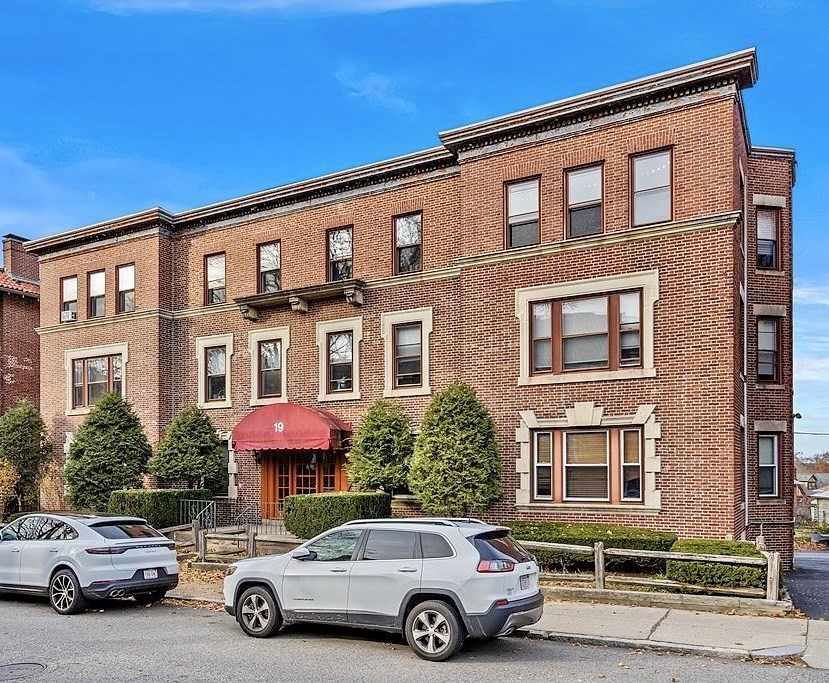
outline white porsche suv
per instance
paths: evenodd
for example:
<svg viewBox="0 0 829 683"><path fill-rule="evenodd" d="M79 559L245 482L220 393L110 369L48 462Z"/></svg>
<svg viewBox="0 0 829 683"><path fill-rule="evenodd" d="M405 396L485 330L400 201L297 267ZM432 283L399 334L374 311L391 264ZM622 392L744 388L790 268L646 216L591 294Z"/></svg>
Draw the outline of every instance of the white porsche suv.
<svg viewBox="0 0 829 683"><path fill-rule="evenodd" d="M533 558L509 535L509 530L471 519L417 519L359 520L334 528L283 555L244 560L230 566L223 584L225 609L249 636L267 637L276 633L284 623L311 622L402 632L413 651L424 660L445 661L458 651L466 638L491 638L508 634L516 628L533 624L541 618L544 600L538 585L539 569Z"/></svg>
<svg viewBox="0 0 829 683"><path fill-rule="evenodd" d="M0 593L45 595L59 614L75 614L85 610L89 600L133 596L137 601L147 603L157 601L178 584L178 567L175 544L150 526L143 519L124 517L101 517L74 515L33 514L19 518L0 531Z"/></svg>

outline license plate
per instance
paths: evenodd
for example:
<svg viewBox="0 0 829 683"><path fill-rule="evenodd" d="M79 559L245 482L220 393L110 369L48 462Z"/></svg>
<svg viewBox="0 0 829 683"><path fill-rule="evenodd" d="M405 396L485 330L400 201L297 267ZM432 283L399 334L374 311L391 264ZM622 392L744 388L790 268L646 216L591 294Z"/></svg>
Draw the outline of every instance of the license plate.
<svg viewBox="0 0 829 683"><path fill-rule="evenodd" d="M158 569L147 569L143 571L143 576L145 580L154 579L158 578Z"/></svg>
<svg viewBox="0 0 829 683"><path fill-rule="evenodd" d="M530 587L530 575L524 575L520 577L520 590L528 590Z"/></svg>

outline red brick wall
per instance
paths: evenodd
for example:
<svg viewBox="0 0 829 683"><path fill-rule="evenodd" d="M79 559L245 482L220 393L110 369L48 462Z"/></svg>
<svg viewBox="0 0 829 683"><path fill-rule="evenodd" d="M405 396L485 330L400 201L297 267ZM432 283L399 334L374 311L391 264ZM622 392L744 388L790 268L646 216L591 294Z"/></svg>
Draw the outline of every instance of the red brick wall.
<svg viewBox="0 0 829 683"><path fill-rule="evenodd" d="M39 388L39 349L38 336L34 329L38 326L39 314L39 304L37 299L8 293L0 293L0 413L4 412L19 400L25 398L38 405L40 401Z"/></svg>

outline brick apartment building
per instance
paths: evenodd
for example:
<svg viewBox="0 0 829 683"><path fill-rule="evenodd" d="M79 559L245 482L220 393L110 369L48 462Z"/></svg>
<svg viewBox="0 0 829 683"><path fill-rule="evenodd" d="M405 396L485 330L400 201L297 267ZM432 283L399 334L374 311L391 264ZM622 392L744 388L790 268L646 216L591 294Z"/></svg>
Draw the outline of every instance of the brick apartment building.
<svg viewBox="0 0 829 683"><path fill-rule="evenodd" d="M201 405L228 441L229 497L274 517L285 494L345 488L343 445L369 404L382 396L401 402L418 423L433 393L457 378L473 383L496 421L504 467L504 497L489 516L610 522L674 530L684 536L754 538L760 534L790 559L793 467L791 190L794 180L794 152L751 145L740 92L757 81L755 52L749 50L443 133L437 148L176 214L158 208L34 241L26 247L41 260L42 409L60 456L95 398L108 389L122 392L133 403L153 443L175 413L188 404ZM64 505L59 467L43 494L46 505Z"/></svg>
<svg viewBox="0 0 829 683"><path fill-rule="evenodd" d="M39 405L40 384L39 365L39 339L36 330L39 325L39 293L37 256L24 251L23 246L26 240L13 234L3 236L3 265L0 269L0 415L22 399L29 399L35 406Z"/></svg>

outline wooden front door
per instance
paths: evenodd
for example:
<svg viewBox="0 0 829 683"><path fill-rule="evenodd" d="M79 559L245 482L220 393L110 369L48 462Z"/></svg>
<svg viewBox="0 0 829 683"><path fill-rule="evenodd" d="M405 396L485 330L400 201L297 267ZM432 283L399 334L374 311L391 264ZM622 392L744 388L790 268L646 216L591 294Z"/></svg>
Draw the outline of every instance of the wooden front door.
<svg viewBox="0 0 829 683"><path fill-rule="evenodd" d="M346 486L346 478L343 470L344 461L342 453L326 451L274 451L263 453L261 465L261 516L265 519L282 519L284 498L289 495L308 494L345 490Z"/></svg>

